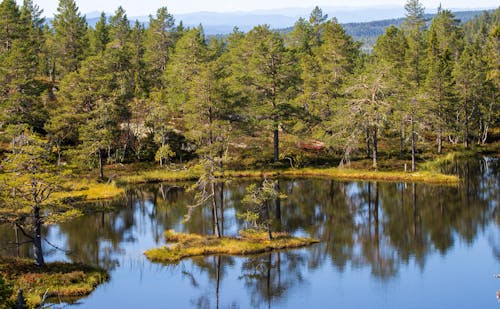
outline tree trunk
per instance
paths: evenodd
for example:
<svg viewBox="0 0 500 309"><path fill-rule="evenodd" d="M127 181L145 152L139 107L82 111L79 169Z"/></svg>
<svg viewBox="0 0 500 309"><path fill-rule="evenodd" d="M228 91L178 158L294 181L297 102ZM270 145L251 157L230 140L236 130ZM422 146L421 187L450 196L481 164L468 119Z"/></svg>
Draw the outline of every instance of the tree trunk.
<svg viewBox="0 0 500 309"><path fill-rule="evenodd" d="M61 164L61 146L59 142L58 142L56 146L57 150L57 166L60 166Z"/></svg>
<svg viewBox="0 0 500 309"><path fill-rule="evenodd" d="M374 225L375 233L375 237L377 249L378 254L379 240L379 196L378 184L376 181L374 184L374 219L375 227Z"/></svg>
<svg viewBox="0 0 500 309"><path fill-rule="evenodd" d="M219 295L221 276L221 266L222 268L221 261L221 257L220 255L216 257L216 309L220 308L219 307Z"/></svg>
<svg viewBox="0 0 500 309"><path fill-rule="evenodd" d="M370 131L368 126L367 125L366 132L366 158L370 158L371 153L370 144L370 139L371 139L370 135Z"/></svg>
<svg viewBox="0 0 500 309"><path fill-rule="evenodd" d="M274 162L278 162L279 160L279 131L278 124L275 124L274 135Z"/></svg>
<svg viewBox="0 0 500 309"><path fill-rule="evenodd" d="M219 224L217 206L215 192L215 184L213 180L211 183L211 196L212 194L211 200L212 204L212 208L214 223L214 233L217 238L221 238L221 236Z"/></svg>
<svg viewBox="0 0 500 309"><path fill-rule="evenodd" d="M102 179L104 179L104 171L103 156L103 152L100 148L98 151L99 161L99 177Z"/></svg>
<svg viewBox="0 0 500 309"><path fill-rule="evenodd" d="M378 169L378 135L377 137L378 132L378 128L374 126L373 131L373 167L374 169Z"/></svg>
<svg viewBox="0 0 500 309"><path fill-rule="evenodd" d="M128 149L129 142L131 133L130 126L130 122L128 122L127 125L127 132L126 137L123 148L123 153L121 159L121 163L123 163L125 161Z"/></svg>
<svg viewBox="0 0 500 309"><path fill-rule="evenodd" d="M16 307L16 309L22 309L26 308L26 305L23 293L23 290L19 289L18 292Z"/></svg>
<svg viewBox="0 0 500 309"><path fill-rule="evenodd" d="M37 205L33 210L34 220L34 230L35 234L33 240L33 250L34 252L35 264L40 267L46 266L45 265L43 254L42 244L41 231L41 226L40 209Z"/></svg>
<svg viewBox="0 0 500 309"><path fill-rule="evenodd" d="M413 217L413 228L414 236L418 235L417 234L417 217L418 213L417 208L417 198L416 187L416 183L413 183L412 186L412 193Z"/></svg>
<svg viewBox="0 0 500 309"><path fill-rule="evenodd" d="M411 141L412 145L411 149L412 165L412 172L415 172L416 170L416 137L415 126L414 115L414 111L412 111L411 120Z"/></svg>
<svg viewBox="0 0 500 309"><path fill-rule="evenodd" d="M221 236L224 236L224 223L225 219L224 214L224 182L221 182L220 189L220 203L221 217L220 215Z"/></svg>
<svg viewBox="0 0 500 309"><path fill-rule="evenodd" d="M402 118L401 122L400 133L400 143L399 158L402 159L403 157L403 155L404 141L406 137L405 134L405 130L404 121Z"/></svg>
<svg viewBox="0 0 500 309"><path fill-rule="evenodd" d="M265 201L265 206L266 222L268 237L269 240L272 240L273 238L271 228L271 222L270 215L269 202L267 201Z"/></svg>
<svg viewBox="0 0 500 309"><path fill-rule="evenodd" d="M441 125L440 124L438 131L437 141L438 145L438 154L441 154L442 152L442 139L443 129Z"/></svg>
<svg viewBox="0 0 500 309"><path fill-rule="evenodd" d="M279 197L275 199L275 208L276 206L275 213L277 223L277 227L278 231L281 231L282 227L281 218L281 201ZM275 190L278 192L280 192L280 190L279 181L276 182Z"/></svg>
<svg viewBox="0 0 500 309"><path fill-rule="evenodd" d="M465 100L465 126L464 139L465 147L468 148L469 148L469 117L467 100Z"/></svg>

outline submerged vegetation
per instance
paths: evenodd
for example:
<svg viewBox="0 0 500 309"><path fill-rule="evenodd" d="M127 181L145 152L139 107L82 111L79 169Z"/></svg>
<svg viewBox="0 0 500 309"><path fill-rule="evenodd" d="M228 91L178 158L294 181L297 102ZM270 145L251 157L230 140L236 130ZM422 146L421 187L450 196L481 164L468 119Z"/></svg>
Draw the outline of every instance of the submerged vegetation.
<svg viewBox="0 0 500 309"><path fill-rule="evenodd" d="M21 289L28 308L37 308L45 302L50 302L51 299L56 302L63 301L74 301L80 298L88 295L100 284L105 282L109 279L109 275L105 270L78 264L56 263L49 263L43 268L35 266L32 261L13 258L0 258L0 308L16 307L18 292Z"/></svg>
<svg viewBox="0 0 500 309"><path fill-rule="evenodd" d="M178 233L171 230L165 232L165 238L169 245L161 248L152 249L145 252L145 254L152 262L172 263L176 263L184 258L197 256L214 255L249 255L263 253L277 250L297 248L306 246L320 242L318 240L309 238L296 238L284 233L273 233L273 239L269 240L267 233L250 230L246 231L240 231L240 237L224 237L218 238L214 236L204 236L193 234L186 234Z"/></svg>

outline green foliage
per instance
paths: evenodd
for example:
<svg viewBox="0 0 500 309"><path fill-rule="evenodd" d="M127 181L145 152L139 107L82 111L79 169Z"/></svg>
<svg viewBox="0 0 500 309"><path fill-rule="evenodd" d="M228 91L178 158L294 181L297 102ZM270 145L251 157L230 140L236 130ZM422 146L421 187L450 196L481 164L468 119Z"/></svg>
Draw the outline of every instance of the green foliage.
<svg viewBox="0 0 500 309"><path fill-rule="evenodd" d="M7 128L11 139L9 152L2 163L0 173L0 222L13 224L20 228L26 238L33 244L35 259L38 266L43 266L44 262L41 241L42 241L41 228L42 224L54 222L63 218L67 218L80 214L68 205L64 205L52 197L54 193L62 191L64 179L61 169L53 164L47 144L35 134L22 126Z"/></svg>
<svg viewBox="0 0 500 309"><path fill-rule="evenodd" d="M159 8L146 25L139 22L132 25L124 9L119 7L109 19L103 13L94 28L89 28L74 0L60 0L52 23L45 23L41 9L32 0L25 0L21 7L14 0L3 0L0 7L0 137L9 125L27 126L46 140L49 160L53 163L87 167L102 166L106 163L145 161L168 157L183 163L196 157L223 165L267 165L273 153L273 161L292 160L295 166L312 157L322 161L335 162L362 157L361 151L373 154L375 167L378 150L377 138L381 138L382 156L389 158L399 149L400 160L408 160L410 150L415 163L423 149L433 149L436 142L438 153L449 150L455 144L485 143L491 140L490 132L500 124L500 108L498 103L500 10L487 12L465 24L458 22L463 16L440 8L430 24L420 0L409 0L406 4L407 15L404 20L373 23L374 28L387 30L378 38L372 55L362 54L360 45L346 30L357 25L340 25L335 18L331 19L317 6L308 18L299 19L290 33L274 31L267 26L257 26L246 34L237 30L224 38L206 38L202 27L186 28L175 20L166 7ZM304 143L326 145L320 152L303 148Z"/></svg>
<svg viewBox="0 0 500 309"><path fill-rule="evenodd" d="M5 278L2 273L0 276L0 308L4 309L9 308L14 305L10 302L10 298L13 293L13 284L7 280Z"/></svg>
<svg viewBox="0 0 500 309"><path fill-rule="evenodd" d="M155 155L155 160L161 163L159 164L163 166L163 162L166 161L168 162L169 159L175 156L175 152L172 151L170 146L168 145L164 145L159 148Z"/></svg>
<svg viewBox="0 0 500 309"><path fill-rule="evenodd" d="M268 180L266 177L259 187L255 184L249 185L246 189L246 193L241 203L248 205L246 212L237 215L239 218L244 220L251 224L255 228L262 228L266 227L267 229L269 239L272 239L271 224L271 220L269 212L269 203L273 201L286 198L286 195L280 193L278 182L276 181Z"/></svg>
<svg viewBox="0 0 500 309"><path fill-rule="evenodd" d="M54 202L50 200L50 196L55 192L61 190L62 180L57 169L50 160L50 154L44 141L40 139L37 135L22 127L10 127L8 131L11 136L11 146L10 150L2 164L2 186L4 186L3 202L2 209L5 214L4 220L12 216L15 221L24 209L28 209L29 214L32 207L52 207Z"/></svg>
<svg viewBox="0 0 500 309"><path fill-rule="evenodd" d="M79 67L79 63L84 59L86 51L88 47L87 26L84 16L81 15L77 6L74 0L60 0L58 6L57 11L52 22L54 34L54 40L55 68L58 73L58 76L62 77L71 72L75 72Z"/></svg>
<svg viewBox="0 0 500 309"><path fill-rule="evenodd" d="M167 7L163 7L157 10L156 17L150 16L149 27L146 32L146 38L144 44L145 51L144 60L148 70L148 78L151 89L157 89L161 88L161 77L167 66L171 56L174 47L176 34L174 29L175 21L173 16L168 11Z"/></svg>

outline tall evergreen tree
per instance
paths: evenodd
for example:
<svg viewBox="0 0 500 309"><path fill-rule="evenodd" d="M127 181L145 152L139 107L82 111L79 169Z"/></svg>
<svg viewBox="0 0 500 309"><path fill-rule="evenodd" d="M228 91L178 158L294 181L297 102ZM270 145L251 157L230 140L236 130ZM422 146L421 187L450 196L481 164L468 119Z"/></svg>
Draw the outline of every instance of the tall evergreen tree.
<svg viewBox="0 0 500 309"><path fill-rule="evenodd" d="M34 20L27 6L21 12L15 2L4 0L0 5L0 15L5 18L1 21L10 23L4 24L0 33L0 39L3 43L0 52L0 106L3 112L0 116L0 122L15 124L25 123L39 130L43 127L43 123L45 118L45 112L44 108L36 98L44 91L43 86L35 78L38 71L38 67L39 51L37 42L39 39L34 28Z"/></svg>
<svg viewBox="0 0 500 309"><path fill-rule="evenodd" d="M247 110L253 118L273 129L274 161L279 161L279 133L286 111L290 107L291 95L295 93L295 87L297 79L296 62L293 56L285 46L284 41L280 34L270 30L268 26L257 26L249 32L236 48L232 48L230 52L235 53L232 71L241 90L249 99L253 108Z"/></svg>
<svg viewBox="0 0 500 309"><path fill-rule="evenodd" d="M424 64L425 47L424 34L426 23L424 16L425 10L423 6L419 0L408 0L405 6L406 12L406 17L403 26L407 39L408 47L406 54L406 58L407 66L405 74L408 82L407 97L407 111L411 129L411 141L412 171L416 171L416 157L417 129L418 123L421 119L423 106L419 106L419 92L425 75Z"/></svg>
<svg viewBox="0 0 500 309"><path fill-rule="evenodd" d="M443 127L452 120L447 117L454 99L453 92L453 78L452 74L454 58L460 53L458 40L459 34L458 23L451 12L440 8L437 15L434 19L428 32L427 55L427 74L425 83L426 99L430 106L430 111L432 111L432 117L431 121L435 124L437 140L437 153L442 154L443 134Z"/></svg>
<svg viewBox="0 0 500 309"><path fill-rule="evenodd" d="M109 34L109 26L107 23L107 18L105 13L103 12L100 17L95 26L95 29L92 29L90 33L90 43L92 51L94 55L99 53L104 52L108 43L110 39Z"/></svg>
<svg viewBox="0 0 500 309"><path fill-rule="evenodd" d="M456 110L458 117L456 125L457 129L462 132L462 139L466 149L470 146L473 121L484 102L485 98L484 93L487 93L486 76L486 65L483 59L483 51L477 41L471 44L467 44L463 52L455 66L453 74L455 78L457 95L459 99ZM477 122L480 120L476 118Z"/></svg>
<svg viewBox="0 0 500 309"><path fill-rule="evenodd" d="M65 75L71 72L75 72L79 67L79 63L85 58L86 50L88 46L87 25L85 17L81 15L77 6L74 0L60 0L57 10L52 23L54 30L55 36L54 40L55 44L56 65L57 75L62 78Z"/></svg>
<svg viewBox="0 0 500 309"><path fill-rule="evenodd" d="M353 71L355 60L358 55L358 51L359 45L350 38L336 21L332 20L320 25L323 29L321 37L321 44L312 49L312 55L304 55L300 61L301 67L301 78L303 82L303 91L298 100L303 107L311 117L312 122L310 125L313 131L319 138L329 140L332 134L325 134L325 132L333 132L337 130L332 127L334 126L336 112L340 106L338 103L344 96L345 84ZM332 145L336 143L335 139L328 142Z"/></svg>
<svg viewBox="0 0 500 309"><path fill-rule="evenodd" d="M151 89L157 88L161 88L161 77L166 68L175 44L175 21L172 15L168 11L166 7L163 7L157 10L156 17L150 16L149 26L146 32L144 60L148 71L148 78Z"/></svg>
<svg viewBox="0 0 500 309"><path fill-rule="evenodd" d="M393 108L391 116L394 130L398 131L400 140L399 145L399 157L402 158L406 137L406 131L408 116L406 109L406 91L408 88L407 81L405 77L406 59L406 53L408 46L406 38L402 30L393 26L387 28L385 33L379 37L374 48L374 52L375 60L380 67L385 67L386 72L383 76L384 83L390 94L387 98L390 101Z"/></svg>

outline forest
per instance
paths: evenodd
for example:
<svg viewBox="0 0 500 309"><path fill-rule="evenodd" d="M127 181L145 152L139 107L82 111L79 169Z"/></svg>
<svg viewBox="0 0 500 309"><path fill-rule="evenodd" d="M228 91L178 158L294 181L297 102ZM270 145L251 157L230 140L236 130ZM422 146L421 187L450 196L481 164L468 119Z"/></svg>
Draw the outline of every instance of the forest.
<svg viewBox="0 0 500 309"><path fill-rule="evenodd" d="M261 166L274 162L299 166L316 163L347 164L354 158L370 157L376 170L381 159L407 159L414 171L421 152L440 154L458 145L486 144L497 130L500 118L498 102L500 71L500 10L485 13L462 25L449 10L441 9L431 22L426 20L422 4L416 0L407 1L405 20L400 27L390 26L377 41L372 55L360 53L360 43L354 41L339 24L316 7L308 19L299 19L290 33L283 34L261 24L245 34L237 30L225 38L205 38L203 27L185 28L163 7L150 17L148 29L138 22L132 23L121 6L109 19L103 14L94 28L89 27L74 0L61 0L54 18L49 23L42 17L43 11L32 1L27 0L19 7L14 0L2 0L0 7L0 107L0 129L4 155L10 153L9 145L15 147L26 133L48 152L48 158L56 165L67 164L81 168L101 167L101 178L104 164L157 161L161 166L170 162L184 162L203 156L223 157L230 167Z"/></svg>
<svg viewBox="0 0 500 309"><path fill-rule="evenodd" d="M18 5L15 0L1 0L0 5L0 224L12 224L25 241L16 240L12 245L31 244L35 264L48 270L38 287L52 280L53 270L66 269L69 282L81 265L45 264L44 246L54 246L43 237L45 226L75 218L92 211L78 202L112 198L124 193L123 185L179 179L196 181L188 191L195 193L186 210L185 221L201 206L210 206L215 237L222 238L224 231L224 178L229 177L251 177L264 178L261 184L250 184L242 201L248 211L237 215L243 220L264 222L265 239L273 240L270 205L285 198L277 181L265 177L318 175L347 179L443 182L458 182L458 176L431 174L427 178L414 172L454 153L499 153L500 127L500 8L462 23L451 11L441 8L430 21L420 0L407 0L406 15L400 26L389 26L377 40L371 53L363 52L361 43L349 36L343 26L316 6L307 19L300 18L290 31L275 30L262 24L245 33L236 28L226 37L206 36L202 26L190 28L175 20L166 7L159 8L146 24L131 21L121 6L109 17L103 13L95 26L89 26L74 0L60 0L54 18L45 20L43 10L31 0ZM9 282L25 270L32 270L32 263L6 260L0 256L0 297L16 298ZM88 283L78 296L85 295L110 277L101 269L86 267L78 279ZM31 303L43 305L47 292L41 291ZM169 235L190 242L190 235ZM416 210L416 187L413 183L413 206ZM349 174L338 175L339 170L350 170ZM371 189L369 185L369 204L371 208Z"/></svg>

